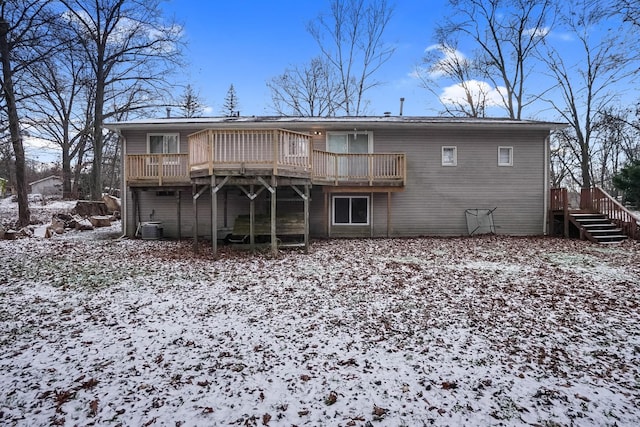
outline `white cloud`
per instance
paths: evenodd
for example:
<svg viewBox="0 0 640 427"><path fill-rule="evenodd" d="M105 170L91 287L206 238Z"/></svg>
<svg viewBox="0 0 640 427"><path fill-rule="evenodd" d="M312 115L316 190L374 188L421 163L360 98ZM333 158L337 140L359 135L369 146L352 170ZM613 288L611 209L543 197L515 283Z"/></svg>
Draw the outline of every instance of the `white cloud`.
<svg viewBox="0 0 640 427"><path fill-rule="evenodd" d="M548 27L538 27L536 28L531 28L524 31L524 34L527 35L534 37L542 37L547 36L550 32L550 28Z"/></svg>
<svg viewBox="0 0 640 427"><path fill-rule="evenodd" d="M468 93L476 104L480 99L484 99L484 105L487 107L501 106L503 103L501 94L506 93L506 88L502 87L494 88L486 82L475 80L470 80L465 82L452 85L444 88L439 98L442 103L448 105L459 105L468 103L467 97Z"/></svg>
<svg viewBox="0 0 640 427"><path fill-rule="evenodd" d="M430 67L417 70L418 73L422 71L427 72L430 78L435 79L448 76L447 69L458 68L458 66L464 66L469 63L469 59L460 51L450 46L439 44L429 46L424 50L427 53L437 50L442 54L442 58Z"/></svg>

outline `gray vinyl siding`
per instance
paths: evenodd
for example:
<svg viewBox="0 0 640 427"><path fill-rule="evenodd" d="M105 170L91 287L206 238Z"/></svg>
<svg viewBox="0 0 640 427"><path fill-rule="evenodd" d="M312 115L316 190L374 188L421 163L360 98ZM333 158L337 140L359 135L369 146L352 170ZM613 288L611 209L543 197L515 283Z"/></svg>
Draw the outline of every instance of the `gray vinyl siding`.
<svg viewBox="0 0 640 427"><path fill-rule="evenodd" d="M392 132L376 132L375 151L384 151L388 148L399 146L394 141L400 141L407 158L407 180L404 192L392 193L392 236L428 235L443 236L467 234L465 209L496 209L493 214L497 234L534 235L542 233L544 217L544 148L546 132L530 133L522 131L501 132L497 131L455 132L438 130L396 134ZM442 166L441 152L443 146L457 146L457 166ZM498 166L498 146L513 146L513 166Z"/></svg>
<svg viewBox="0 0 640 427"><path fill-rule="evenodd" d="M332 205L331 193L324 194L331 187L314 186L311 191L310 212L310 233L312 237L327 237L327 227L332 237L433 236L467 235L465 209L495 209L493 215L497 233L513 235L538 235L543 232L545 191L544 184L546 131L523 128L503 130L488 128L462 129L453 127L441 128L372 128L375 152L398 152L406 154L407 168L407 180L403 191L391 193L391 220L388 228L387 193L368 193L364 190L353 194L370 196L370 226L332 226L330 216ZM154 220L163 222L165 237L177 237L177 209L176 196L157 196L153 188L139 192L140 217L142 221ZM249 199L236 187L225 185L218 195L218 228L232 228L236 215L249 213ZM183 237L192 237L194 228L193 198L191 187L184 187L181 197L181 229ZM211 198L208 190L198 199L199 235L205 237L211 236ZM127 142L127 154L142 154L147 152L147 131L127 131L125 135ZM446 167L441 165L441 146L457 146L457 167ZM126 190L127 235L134 235L137 225L130 192ZM513 166L498 166L498 146L513 146ZM289 210L302 211L303 205L300 201L278 202L278 213ZM256 200L256 213L266 213L270 209L265 190ZM187 135L202 129L195 128L180 132L180 153L188 153ZM325 149L326 132L313 138L314 149Z"/></svg>

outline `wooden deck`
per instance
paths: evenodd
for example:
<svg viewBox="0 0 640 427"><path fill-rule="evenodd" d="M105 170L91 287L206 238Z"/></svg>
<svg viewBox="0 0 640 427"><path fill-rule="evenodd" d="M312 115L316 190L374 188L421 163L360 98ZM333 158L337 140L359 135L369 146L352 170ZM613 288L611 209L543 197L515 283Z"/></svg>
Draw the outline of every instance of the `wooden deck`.
<svg viewBox="0 0 640 427"><path fill-rule="evenodd" d="M404 153L383 153L341 154L312 149L312 140L310 135L281 129L271 130L219 130L207 129L189 136L189 154L145 154L127 155L125 168L127 186L162 186L189 185L193 179L211 176L270 176L308 179L313 185L356 187L403 187L406 181L406 159Z"/></svg>

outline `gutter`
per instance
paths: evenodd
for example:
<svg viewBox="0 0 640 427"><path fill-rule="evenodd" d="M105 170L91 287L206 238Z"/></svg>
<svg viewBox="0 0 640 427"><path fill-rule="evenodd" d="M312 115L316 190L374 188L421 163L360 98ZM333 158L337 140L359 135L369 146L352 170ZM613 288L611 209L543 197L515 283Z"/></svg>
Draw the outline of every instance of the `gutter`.
<svg viewBox="0 0 640 427"><path fill-rule="evenodd" d="M123 195L125 197L121 197L121 205L122 209L121 213L122 231L122 235L117 238L117 240L123 239L127 237L127 212L128 214L127 204L126 175L126 139L122 133L121 134L120 128L114 127L107 127L107 129L117 134L122 142L121 161L122 178L121 187L121 196Z"/></svg>
<svg viewBox="0 0 640 427"><path fill-rule="evenodd" d="M544 192L543 203L543 235L548 235L550 227L552 227L552 224L548 224L549 218L549 199L550 195L549 182L550 152L549 145L550 147L550 134L544 138L544 167L543 188Z"/></svg>

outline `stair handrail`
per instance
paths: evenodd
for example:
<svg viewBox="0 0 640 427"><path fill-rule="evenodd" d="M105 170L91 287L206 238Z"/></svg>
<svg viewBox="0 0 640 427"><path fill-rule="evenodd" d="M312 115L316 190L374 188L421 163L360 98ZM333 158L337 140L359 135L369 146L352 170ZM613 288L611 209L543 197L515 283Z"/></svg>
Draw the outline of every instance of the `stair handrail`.
<svg viewBox="0 0 640 427"><path fill-rule="evenodd" d="M635 240L640 240L640 229L639 225L640 219L636 217L633 213L626 208L619 202L600 187L596 186L589 188L584 188L581 190L580 209L588 209L608 216L610 220L616 224L626 235Z"/></svg>

